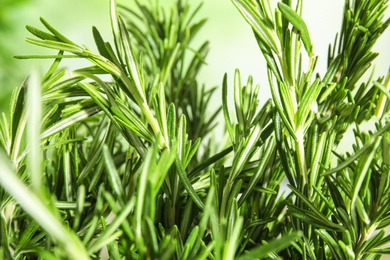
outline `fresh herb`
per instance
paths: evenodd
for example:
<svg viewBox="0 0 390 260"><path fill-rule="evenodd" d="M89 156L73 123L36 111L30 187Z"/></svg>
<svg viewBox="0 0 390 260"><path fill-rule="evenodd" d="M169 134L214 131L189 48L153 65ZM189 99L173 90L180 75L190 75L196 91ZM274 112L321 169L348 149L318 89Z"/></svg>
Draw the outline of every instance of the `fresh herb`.
<svg viewBox="0 0 390 260"><path fill-rule="evenodd" d="M237 69L232 81L225 75L222 81L221 107L210 108L210 100L216 88L200 85L196 77L205 63L208 47L207 41L197 49L192 46L192 40L206 21L194 19L202 6L193 7L179 0L168 11L152 1L148 4L137 1L137 10L118 5L112 0L110 5L111 25L114 41L109 44L95 27L92 31L98 52L72 42L41 17L44 30L26 26L33 37L26 40L30 43L57 51L57 54L17 56L22 59L40 58L53 59L52 67L43 75L33 72L24 83L13 91L9 116L3 115L0 126L0 143L1 259L214 259L379 259L382 254L390 254L390 236L384 229L390 225L390 117L389 89L390 74L363 82L362 78L377 55L371 49L390 22L385 16L388 0L345 1L344 16L340 34L329 49L327 71L322 77L314 72L318 57L307 26L301 15L303 7L302 0L280 2L273 8L267 0L232 0L234 4L251 27L266 62L272 98L260 106L259 97L261 90L250 77L244 84ZM210 139L221 111L225 123L227 143L217 143ZM68 58L85 59L92 64L69 72L61 67L61 61ZM337 148L351 127L355 138L352 151L341 154ZM375 130L365 132L360 124L369 120L375 124ZM233 92L233 100L229 100L228 92Z"/></svg>

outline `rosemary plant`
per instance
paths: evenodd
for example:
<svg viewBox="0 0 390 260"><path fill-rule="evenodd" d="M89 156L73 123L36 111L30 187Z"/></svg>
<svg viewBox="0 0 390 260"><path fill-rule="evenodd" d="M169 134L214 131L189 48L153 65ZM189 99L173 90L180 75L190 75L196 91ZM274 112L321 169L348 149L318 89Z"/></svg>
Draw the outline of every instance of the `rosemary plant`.
<svg viewBox="0 0 390 260"><path fill-rule="evenodd" d="M179 0L167 11L152 0L147 4L136 0L136 11L117 4L112 0L110 4L111 25L114 42L106 42L97 28L91 28L98 52L70 40L41 17L45 30L27 26L28 31L35 37L26 39L29 43L58 51L54 54L17 56L22 59L52 59L52 65L43 76L35 71L12 93L9 116L3 115L0 126L0 208L0 259L264 259L379 259L384 254L390 254L390 236L384 229L390 225L390 74L365 81L361 79L377 55L371 48L390 23L385 17L388 0L346 0L341 31L327 54L328 68L323 76L315 74L316 56L308 29L302 17L303 2L283 0L273 7L268 0L232 0L233 4L252 28L256 40L266 62L272 98L260 106L259 98L260 88L250 76L245 84L237 69L231 84L226 74L222 81L221 107L210 108L210 99L216 89L199 84L197 76L205 61L208 50L208 41L196 49L191 42L206 20L194 21L201 6L192 8L189 3ZM216 125L219 112L223 114L228 142L223 143L210 142L210 134ZM61 60L72 58L89 60L91 66L78 68L70 72L61 67ZM352 151L341 154L337 149L348 129L353 129L355 140ZM365 131L360 124L369 120L375 123L375 131ZM233 92L234 100L228 100L228 92Z"/></svg>

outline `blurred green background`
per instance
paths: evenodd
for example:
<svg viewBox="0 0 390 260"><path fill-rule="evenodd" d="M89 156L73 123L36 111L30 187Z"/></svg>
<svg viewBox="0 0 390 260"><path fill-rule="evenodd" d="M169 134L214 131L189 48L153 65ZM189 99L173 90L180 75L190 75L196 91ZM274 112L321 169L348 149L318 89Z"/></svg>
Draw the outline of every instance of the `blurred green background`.
<svg viewBox="0 0 390 260"><path fill-rule="evenodd" d="M39 21L39 17L45 18L48 22L62 33L77 43L86 45L95 51L91 30L92 26L96 26L107 40L111 40L108 0L70 0L64 1L42 0L0 0L0 111L8 110L9 95L13 87L20 85L29 73L32 67L37 67L42 73L50 66L50 61L40 60L17 60L12 57L16 55L39 54L52 54L56 52L31 45L25 42L25 38L30 36L24 25L31 25L39 28L43 28ZM230 87L232 83L233 72L237 68L241 69L242 78L245 82L248 75L253 75L254 81L262 86L261 101L265 102L269 95L265 65L254 39L251 30L235 8L230 0L203 0L204 4L198 16L200 18L207 17L208 21L197 38L196 44L201 44L205 39L209 40L211 49L207 61L207 65L201 72L200 81L208 86L220 86L224 73L228 73ZM330 0L326 1L304 1L304 18L308 25L314 44L315 53L320 57L318 62L317 69L322 76L326 67L327 50L329 43L333 43L336 32L340 29L343 4L341 0ZM389 69L390 47L390 34L388 30L374 49L381 53L376 62L376 75L385 75ZM63 63L70 71L86 64L80 64L80 60L74 60ZM134 0L117 0L129 6L134 5ZM160 0L160 2L169 6L175 1L172 0ZM214 98L216 103L220 103L220 92ZM190 3L196 6L201 0L191 0Z"/></svg>

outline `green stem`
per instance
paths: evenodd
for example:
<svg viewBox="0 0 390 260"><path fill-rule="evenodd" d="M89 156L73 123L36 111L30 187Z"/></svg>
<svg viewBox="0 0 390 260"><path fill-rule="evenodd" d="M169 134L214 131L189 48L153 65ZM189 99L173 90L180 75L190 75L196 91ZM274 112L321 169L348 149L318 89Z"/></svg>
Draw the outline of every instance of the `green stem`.
<svg viewBox="0 0 390 260"><path fill-rule="evenodd" d="M121 76L121 80L127 85L137 104L140 108L147 121L150 125L154 133L156 138L159 142L160 149L163 149L168 147L167 142L164 138L160 138L160 134L162 137L162 133L158 123L149 106L146 99L144 94L134 87L129 78L122 73L120 76Z"/></svg>
<svg viewBox="0 0 390 260"><path fill-rule="evenodd" d="M296 154L297 156L299 173L302 178L302 190L306 183L308 183L307 174L307 168L305 156L305 152L304 141L303 130L304 129L300 128L297 130L296 137L297 135L296 148Z"/></svg>

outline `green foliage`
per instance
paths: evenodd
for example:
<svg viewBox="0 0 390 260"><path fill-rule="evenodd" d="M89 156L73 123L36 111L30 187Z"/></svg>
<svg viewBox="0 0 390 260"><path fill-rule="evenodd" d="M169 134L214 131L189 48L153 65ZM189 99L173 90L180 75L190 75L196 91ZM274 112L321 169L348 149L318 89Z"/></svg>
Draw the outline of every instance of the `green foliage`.
<svg viewBox="0 0 390 260"><path fill-rule="evenodd" d="M128 9L111 1L110 10L114 43L106 42L97 28L91 28L98 53L69 39L41 17L45 30L27 26L28 31L36 37L26 39L30 43L58 51L53 55L17 57L53 59L52 65L42 78L34 71L25 82L13 91L9 116L3 115L0 126L0 205L1 259L96 259L103 257L115 259L378 259L383 254L390 254L390 236L384 229L390 225L390 168L389 75L362 83L360 79L377 55L370 50L390 20L384 20L387 0L346 1L341 35L335 45L329 49L327 70L324 76L315 75L316 56L307 26L301 16L303 2L281 1L273 11L268 1L232 0L252 29L266 61L272 98L261 106L258 97L261 89L250 76L244 84L239 71L235 71L232 91L226 74L222 82L222 105L209 114L210 99L215 89L198 85L197 76L206 58L208 47L207 41L197 49L192 46L192 40L206 21L193 22L200 6L192 10L188 4L179 0L168 11L153 2L146 5L137 0L137 10ZM221 110L226 128L227 144L214 144L208 140ZM68 72L61 68L61 61L68 58L87 59L92 65ZM336 149L351 126L354 130L353 151L340 155ZM362 131L360 124L370 119L376 120L373 132ZM234 97L230 102L227 95L231 90Z"/></svg>

